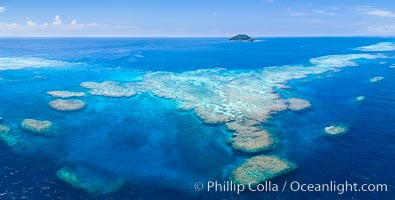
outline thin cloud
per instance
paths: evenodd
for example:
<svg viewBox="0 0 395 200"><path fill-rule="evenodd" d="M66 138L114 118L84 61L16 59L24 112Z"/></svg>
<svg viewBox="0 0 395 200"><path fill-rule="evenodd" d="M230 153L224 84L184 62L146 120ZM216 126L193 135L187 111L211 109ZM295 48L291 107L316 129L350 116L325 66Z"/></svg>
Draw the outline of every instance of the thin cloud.
<svg viewBox="0 0 395 200"><path fill-rule="evenodd" d="M320 16L333 16L337 15L333 12L329 12L324 10L312 10L308 12L290 12L289 15L292 16L300 17L301 16L313 16L311 15Z"/></svg>
<svg viewBox="0 0 395 200"><path fill-rule="evenodd" d="M328 21L320 19L310 18L311 19L306 19L305 22L311 23L324 24L328 22Z"/></svg>
<svg viewBox="0 0 395 200"><path fill-rule="evenodd" d="M33 21L32 19L28 18L25 24L10 23L0 22L0 31L14 31L27 30L25 31L32 30L62 30L75 29L92 28L97 26L97 24L93 22L85 24L79 23L78 24L77 20L73 20L68 24L64 24L62 21L61 17L57 15L57 16L54 17L54 21L50 24L46 22L42 24L39 24Z"/></svg>
<svg viewBox="0 0 395 200"><path fill-rule="evenodd" d="M6 7L2 6L0 8L0 13L2 13L6 11Z"/></svg>
<svg viewBox="0 0 395 200"><path fill-rule="evenodd" d="M312 13L319 15L323 15L334 16L335 14L335 13L322 10L312 10Z"/></svg>
<svg viewBox="0 0 395 200"><path fill-rule="evenodd" d="M291 16L309 16L310 14L309 13L301 12L292 12L288 14Z"/></svg>
<svg viewBox="0 0 395 200"><path fill-rule="evenodd" d="M387 34L394 34L395 32L395 25L373 25L368 28L368 31L372 33L382 34L386 35Z"/></svg>
<svg viewBox="0 0 395 200"><path fill-rule="evenodd" d="M355 9L356 9L356 13L362 15L366 15L380 17L384 17L391 18L395 17L395 13L394 12L382 9L376 8L369 6L356 6Z"/></svg>
<svg viewBox="0 0 395 200"><path fill-rule="evenodd" d="M19 25L16 23L1 23L0 21L0 30L3 31L8 31L17 29L22 26L20 25Z"/></svg>
<svg viewBox="0 0 395 200"><path fill-rule="evenodd" d="M76 29L85 28L86 25L84 24L78 23L77 20L76 21L75 19L71 21L69 25L71 26L69 27Z"/></svg>

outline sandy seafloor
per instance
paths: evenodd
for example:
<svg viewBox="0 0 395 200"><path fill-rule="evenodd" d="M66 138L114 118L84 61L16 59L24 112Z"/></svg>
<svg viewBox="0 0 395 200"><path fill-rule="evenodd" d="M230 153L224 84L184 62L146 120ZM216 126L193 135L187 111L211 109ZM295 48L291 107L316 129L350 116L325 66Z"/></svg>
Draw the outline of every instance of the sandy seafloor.
<svg viewBox="0 0 395 200"><path fill-rule="evenodd" d="M0 61L0 117L24 143L20 147L10 148L0 140L0 199L320 199L391 199L395 193L395 69L390 66L395 64L395 51L374 52L362 52L353 48L384 42L394 42L395 38L261 38L262 42L246 43L230 42L225 38L140 38L89 38L2 38L0 42ZM260 70L269 66L298 65L309 65L309 59L321 56L353 53L384 54L385 58L356 61L359 66L345 67L338 72L328 72L288 82L290 88L278 90L283 98L296 97L308 100L313 106L304 112L283 111L272 116L263 126L280 140L274 150L252 155L233 150L226 140L232 135L222 124L207 125L192 111L179 111L174 100L158 98L150 94L138 94L129 98L111 98L89 95L81 98L87 105L83 110L72 112L59 112L48 106L48 102L55 99L45 93L52 90L88 91L78 85L83 81L101 82L110 80L120 82L141 81L145 73L160 71L180 73L201 69L221 67L231 70ZM246 159L261 154L278 155L297 164L298 168L292 172L271 181L277 183L296 180L305 183L351 182L388 184L388 192L347 192L341 195L334 192L245 192L238 194L231 192L196 192L192 186L196 181L227 180L230 172ZM65 165L89 169L86 176L117 177L128 181L120 190L108 194L97 196L75 188L57 178L55 173ZM20 122L26 118L49 120L55 124L56 136L42 137L23 132L20 128ZM322 129L334 124L347 126L348 131L345 135L327 136ZM30 57L44 59L37 62L54 61L65 63L57 67L50 64L37 68L40 64L26 63ZM377 83L368 82L371 78L376 76L385 78ZM366 96L365 100L359 102L354 99L358 96Z"/></svg>

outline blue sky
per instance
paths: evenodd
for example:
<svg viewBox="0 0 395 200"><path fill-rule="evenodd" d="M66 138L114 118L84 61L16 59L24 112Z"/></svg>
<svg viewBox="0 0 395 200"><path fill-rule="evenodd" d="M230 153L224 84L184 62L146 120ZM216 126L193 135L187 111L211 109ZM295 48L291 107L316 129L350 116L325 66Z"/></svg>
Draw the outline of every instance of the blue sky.
<svg viewBox="0 0 395 200"><path fill-rule="evenodd" d="M110 37L114 36L129 37L193 37L230 36L239 33L246 33L253 36L390 36L395 35L395 2L391 0L305 0L198 0L110 0L84 0L36 0L32 1L20 0L0 0L0 36L103 36Z"/></svg>

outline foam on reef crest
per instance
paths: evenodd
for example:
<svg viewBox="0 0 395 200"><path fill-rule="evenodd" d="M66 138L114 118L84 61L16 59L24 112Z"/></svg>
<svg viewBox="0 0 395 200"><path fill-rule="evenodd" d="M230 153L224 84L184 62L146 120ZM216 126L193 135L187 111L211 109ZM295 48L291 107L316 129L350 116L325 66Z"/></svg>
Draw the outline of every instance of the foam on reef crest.
<svg viewBox="0 0 395 200"><path fill-rule="evenodd" d="M368 52L373 51L379 52L380 51L395 51L395 43L393 42L381 42L372 45L355 48L355 50L364 51Z"/></svg>
<svg viewBox="0 0 395 200"><path fill-rule="evenodd" d="M282 175L290 172L296 169L296 165L291 162L276 156L266 155L259 155L261 156L256 156L252 158L248 159L232 172L229 179L233 181L237 184L250 185L257 185L266 181Z"/></svg>
<svg viewBox="0 0 395 200"><path fill-rule="evenodd" d="M0 59L0 71L3 70L14 70L26 68L38 68L57 67L62 67L71 65L70 63L56 60L50 60L42 58L30 57L3 57L1 58Z"/></svg>

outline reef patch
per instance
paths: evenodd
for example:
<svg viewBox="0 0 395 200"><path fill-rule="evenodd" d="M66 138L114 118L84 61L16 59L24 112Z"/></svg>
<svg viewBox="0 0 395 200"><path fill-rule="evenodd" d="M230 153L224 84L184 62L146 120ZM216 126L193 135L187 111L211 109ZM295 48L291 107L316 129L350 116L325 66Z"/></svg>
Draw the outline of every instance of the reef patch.
<svg viewBox="0 0 395 200"><path fill-rule="evenodd" d="M250 185L256 185L258 184L274 178L290 172L296 169L296 164L276 156L266 155L256 156L248 159L233 171L230 176L230 180L234 181L237 184Z"/></svg>
<svg viewBox="0 0 395 200"><path fill-rule="evenodd" d="M324 130L327 135L337 135L346 134L344 133L348 132L348 128L344 126L337 126L333 125L331 126L325 127Z"/></svg>
<svg viewBox="0 0 395 200"><path fill-rule="evenodd" d="M11 147L17 144L18 142L17 138L15 138L15 137L11 135L11 128L7 125L0 125L0 139L4 141L9 147Z"/></svg>
<svg viewBox="0 0 395 200"><path fill-rule="evenodd" d="M371 77L373 78L369 79L369 82L374 83L378 82L384 79L384 77Z"/></svg>
<svg viewBox="0 0 395 200"><path fill-rule="evenodd" d="M309 101L297 98L289 98L288 100L287 98L288 108L289 109L293 111L301 111L311 107L311 103Z"/></svg>
<svg viewBox="0 0 395 200"><path fill-rule="evenodd" d="M358 96L358 98L357 96L355 100L359 102L360 102L366 99L366 97L364 96Z"/></svg>
<svg viewBox="0 0 395 200"><path fill-rule="evenodd" d="M66 98L77 97L81 97L85 96L85 93L81 92L77 92L63 91L48 91L47 94L53 97L60 98Z"/></svg>
<svg viewBox="0 0 395 200"><path fill-rule="evenodd" d="M272 149L276 143L276 139L266 130L260 128L258 122L249 120L250 121L235 121L226 123L226 127L233 132L233 137L228 140L231 144L234 149L248 153L252 153L264 151Z"/></svg>
<svg viewBox="0 0 395 200"><path fill-rule="evenodd" d="M385 56L381 54L343 54L339 55L332 55L319 57L310 59L310 62L315 65L321 67L328 67L337 68L349 66L358 66L358 64L353 60L360 59L370 59L385 58Z"/></svg>
<svg viewBox="0 0 395 200"><path fill-rule="evenodd" d="M0 71L3 70L14 70L26 68L39 68L56 67L60 67L69 66L72 64L71 63L55 60L50 60L42 58L30 57L2 57L4 58L0 58Z"/></svg>
<svg viewBox="0 0 395 200"><path fill-rule="evenodd" d="M391 42L381 42L372 45L359 47L354 49L356 50L369 52L370 51L374 51L378 52L383 51L395 51L395 43Z"/></svg>
<svg viewBox="0 0 395 200"><path fill-rule="evenodd" d="M89 90L89 94L110 97L129 97L139 93L148 93L161 98L173 99L181 110L193 110L202 121L208 124L225 124L234 134L229 140L233 148L244 152L253 153L272 149L277 140L268 132L257 124L263 123L274 114L288 109L296 111L306 109L312 105L307 101L295 98L285 99L273 88L286 88L286 83L291 80L300 79L330 71L338 71L342 67L359 65L353 60L362 59L373 59L386 57L380 54L342 54L318 57L309 60L315 66L294 66L266 67L261 70L228 70L224 68L204 69L179 73L169 72L148 72L143 76L142 81L122 83L110 81L100 83L94 82L82 82L80 86Z"/></svg>
<svg viewBox="0 0 395 200"><path fill-rule="evenodd" d="M135 95L137 93L130 87L128 87L128 84L123 85L120 83L112 81L106 81L101 83L93 82L83 82L79 85L84 88L89 89L89 93L92 95L108 97L122 98L123 97L131 97Z"/></svg>
<svg viewBox="0 0 395 200"><path fill-rule="evenodd" d="M21 128L25 131L35 133L43 134L49 132L52 128L53 125L52 122L48 121L47 120L43 121L32 119L26 119L21 122Z"/></svg>
<svg viewBox="0 0 395 200"><path fill-rule="evenodd" d="M49 102L49 105L54 109L60 111L74 111L82 109L86 106L86 103L80 100L68 100L59 99Z"/></svg>
<svg viewBox="0 0 395 200"><path fill-rule="evenodd" d="M101 195L114 192L121 188L126 182L125 180L121 179L110 179L107 177L97 176L97 174L90 174L90 172L85 172L89 174L85 174L84 175L84 171L78 171L82 169L75 169L67 166L60 169L56 174L58 178L64 182L69 184L74 187L85 191L93 195Z"/></svg>

